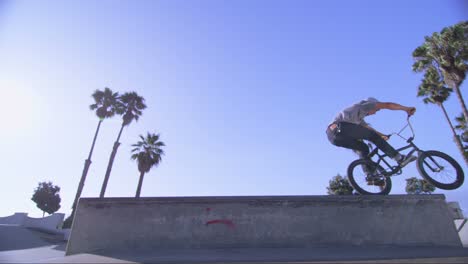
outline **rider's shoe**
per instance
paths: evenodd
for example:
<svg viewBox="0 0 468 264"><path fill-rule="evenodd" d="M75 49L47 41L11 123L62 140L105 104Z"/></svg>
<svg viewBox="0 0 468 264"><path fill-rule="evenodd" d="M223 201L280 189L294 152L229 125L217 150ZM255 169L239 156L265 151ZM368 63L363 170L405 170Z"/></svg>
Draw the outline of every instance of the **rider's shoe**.
<svg viewBox="0 0 468 264"><path fill-rule="evenodd" d="M363 170L367 176L366 178L368 186L369 185L379 186L381 187L385 186L385 179L381 177L377 176L373 176L376 171L376 169L372 169L368 166L364 165L362 167Z"/></svg>
<svg viewBox="0 0 468 264"><path fill-rule="evenodd" d="M367 182L368 185L380 186L381 187L385 186L385 182L384 178L377 178L375 179L368 179Z"/></svg>
<svg viewBox="0 0 468 264"><path fill-rule="evenodd" d="M398 165L399 163L400 167L404 167L408 164L416 160L417 158L416 156L410 155L412 156L403 155L402 156L398 162Z"/></svg>

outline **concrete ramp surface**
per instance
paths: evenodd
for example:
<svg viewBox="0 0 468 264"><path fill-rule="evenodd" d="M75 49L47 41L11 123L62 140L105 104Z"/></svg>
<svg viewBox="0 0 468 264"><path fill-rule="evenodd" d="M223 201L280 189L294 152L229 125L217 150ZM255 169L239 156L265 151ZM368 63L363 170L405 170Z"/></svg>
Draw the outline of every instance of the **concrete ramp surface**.
<svg viewBox="0 0 468 264"><path fill-rule="evenodd" d="M0 225L0 251L16 250L32 248L47 246L52 245L40 237L37 232L20 226L14 225Z"/></svg>
<svg viewBox="0 0 468 264"><path fill-rule="evenodd" d="M438 246L461 247L461 243L447 205L444 195L418 195L363 196L247 196L225 197L167 197L137 198L80 198L66 254L90 253L103 250L188 249L233 248L299 248L321 246Z"/></svg>

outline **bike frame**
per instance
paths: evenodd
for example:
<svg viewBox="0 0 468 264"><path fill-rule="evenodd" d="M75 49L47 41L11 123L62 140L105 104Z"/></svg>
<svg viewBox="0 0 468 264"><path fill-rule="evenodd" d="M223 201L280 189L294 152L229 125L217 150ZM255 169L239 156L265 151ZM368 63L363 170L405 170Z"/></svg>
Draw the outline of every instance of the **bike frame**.
<svg viewBox="0 0 468 264"><path fill-rule="evenodd" d="M396 174L402 174L401 169L403 168L399 165L393 166L384 158L389 157L387 154L382 154L378 152L379 150L380 149L376 148L368 155L369 159L371 159L376 155L379 157L375 163L379 165L382 162L387 165L387 167L392 170L383 174L385 174L385 176L388 176ZM422 150L417 147L412 141L413 138L411 138L406 142L410 144L395 150L399 152L403 150L404 150L412 148L412 150L406 155L411 155L416 152L420 153Z"/></svg>
<svg viewBox="0 0 468 264"><path fill-rule="evenodd" d="M415 134L411 124L409 120L410 117L408 115L407 121L407 125L406 125L397 133L392 133L391 135L395 134L404 139L405 139L408 144L406 146L396 149L399 152L408 149L412 149L407 155L411 155L416 152L419 154L419 153L423 151L417 147L413 142L414 138L415 138ZM387 154L383 153L384 154L379 153L379 149L376 147L369 153L368 158L371 159L376 155L379 157L375 163L378 165L382 162L387 165L388 169L390 169L390 171L386 171L383 176L390 176L396 174L398 175L402 173L402 168L400 165L392 166L386 159L386 157L390 157ZM402 131L406 129L409 126L413 135L410 138L406 139L400 135ZM368 145L372 146L372 144Z"/></svg>

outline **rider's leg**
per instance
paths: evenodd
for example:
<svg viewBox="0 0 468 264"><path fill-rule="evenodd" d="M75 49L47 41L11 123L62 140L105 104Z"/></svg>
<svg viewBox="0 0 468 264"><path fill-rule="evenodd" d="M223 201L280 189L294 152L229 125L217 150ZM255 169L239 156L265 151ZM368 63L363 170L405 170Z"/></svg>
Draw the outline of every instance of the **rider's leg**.
<svg viewBox="0 0 468 264"><path fill-rule="evenodd" d="M369 147L363 141L347 137L346 135L337 135L333 141L332 144L336 145L337 146L347 148L352 150L356 152L360 157L360 158L364 159L368 158L369 151Z"/></svg>
<svg viewBox="0 0 468 264"><path fill-rule="evenodd" d="M357 139L364 139L368 140L372 142L381 150L391 158L397 161L401 167L405 166L409 163L417 159L417 157L412 155L406 156L399 153L389 144L380 136L374 131L363 126L345 122L341 122L340 127L341 131L349 137Z"/></svg>
<svg viewBox="0 0 468 264"><path fill-rule="evenodd" d="M387 142L380 136L374 131L363 126L345 122L341 122L340 127L341 133L347 135L345 136L351 139L363 139L371 141L373 143L381 150L390 157L394 158L398 157L399 153Z"/></svg>
<svg viewBox="0 0 468 264"><path fill-rule="evenodd" d="M361 140L357 139L354 137L350 137L347 133L343 133L343 131L339 131L337 130L333 131L327 130L327 135L330 142L334 145L341 147L347 148L353 150L358 153L358 155L362 158L366 158L369 153L369 149L367 145Z"/></svg>
<svg viewBox="0 0 468 264"><path fill-rule="evenodd" d="M350 149L357 153L360 157L362 159L368 159L369 149L369 147L361 140L354 139L346 136L346 134L340 133L335 133L334 135L330 136L329 137L330 142L334 145ZM363 171L368 175L370 174L372 170L366 166L363 166Z"/></svg>

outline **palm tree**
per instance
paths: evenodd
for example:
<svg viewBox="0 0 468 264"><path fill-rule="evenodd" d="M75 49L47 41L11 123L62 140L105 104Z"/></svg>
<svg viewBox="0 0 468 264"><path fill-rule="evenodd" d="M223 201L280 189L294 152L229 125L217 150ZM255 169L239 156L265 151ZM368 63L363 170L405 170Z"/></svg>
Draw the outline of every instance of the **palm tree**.
<svg viewBox="0 0 468 264"><path fill-rule="evenodd" d="M460 138L462 142L467 143L468 141L468 129L466 120L463 115L463 114L458 115L455 119L457 123L455 126L455 129L461 132ZM464 154L467 158L468 156L468 144L464 144Z"/></svg>
<svg viewBox="0 0 468 264"><path fill-rule="evenodd" d="M445 108L444 103L448 98L452 92L452 88L447 87L443 81L436 68L432 67L429 67L424 75L422 82L418 88L418 97L425 97L423 100L424 103L432 103L437 105L441 108L453 134L454 140L462 155L467 165L468 165L468 158L465 154L462 142L458 136Z"/></svg>
<svg viewBox="0 0 468 264"><path fill-rule="evenodd" d="M90 105L90 110L95 110L95 113L99 119L99 120L90 151L88 157L85 161L85 163L82 175L72 208L75 208L78 200L81 195L84 185L88 170L90 166L91 162L91 158L94 148L98 133L103 120L113 117L117 112L117 114L122 113L122 107L118 100L118 92L115 93L110 89L106 87L104 91L96 90L92 95L95 103Z"/></svg>
<svg viewBox="0 0 468 264"><path fill-rule="evenodd" d="M67 220L67 225L71 225L71 222L73 218L78 200L81 196L89 168L92 162L91 158L95 145L98 134L102 123L105 119L113 117L116 114L121 114L123 109L118 99L119 96L117 92L115 93L110 89L106 87L104 91L96 90L92 95L94 103L90 105L90 110L95 110L95 113L99 120L88 157L85 161L84 167L75 198L72 207L72 212L70 216Z"/></svg>
<svg viewBox="0 0 468 264"><path fill-rule="evenodd" d="M100 198L103 198L107 185L110 175L113 163L120 143L119 141L124 127L129 125L133 120L137 121L142 114L142 109L143 111L146 107L144 100L146 100L135 92L128 92L120 96L119 100L124 110L121 111L123 122L117 138L114 144L110 157L100 194Z"/></svg>
<svg viewBox="0 0 468 264"><path fill-rule="evenodd" d="M463 138L465 142L468 142L468 128L466 120L462 113L454 119L457 121L457 125L455 126L455 130L456 129L462 133L462 140Z"/></svg>
<svg viewBox="0 0 468 264"><path fill-rule="evenodd" d="M414 50L413 55L415 62L413 65L413 71L418 72L425 72L430 68L434 68L438 71L444 82L454 90L461 105L463 114L466 120L468 120L468 111L461 92L460 87L466 76L468 69L468 21L464 21L450 27L446 27L439 33L435 32L430 36L425 36L425 42Z"/></svg>
<svg viewBox="0 0 468 264"><path fill-rule="evenodd" d="M141 191L144 174L149 172L153 166L158 166L164 154L162 147L165 146L164 142L159 141L161 135L147 133L146 138L141 135L140 136L141 141L136 143L131 146L136 148L132 149L132 159L138 161L138 169L140 173L139 181L136 193L136 198L140 197L140 193Z"/></svg>

